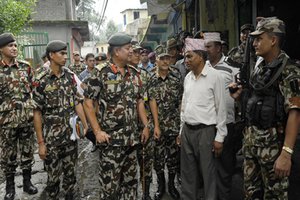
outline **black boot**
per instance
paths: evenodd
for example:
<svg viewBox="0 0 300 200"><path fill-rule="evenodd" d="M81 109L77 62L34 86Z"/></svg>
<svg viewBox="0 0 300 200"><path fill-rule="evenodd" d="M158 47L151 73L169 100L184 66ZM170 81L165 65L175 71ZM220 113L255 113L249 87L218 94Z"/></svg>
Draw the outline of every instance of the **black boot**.
<svg viewBox="0 0 300 200"><path fill-rule="evenodd" d="M157 192L155 194L155 200L161 200L161 199L165 192L165 180L164 173L159 173L158 175L157 173L158 188Z"/></svg>
<svg viewBox="0 0 300 200"><path fill-rule="evenodd" d="M151 200L149 189L150 189L151 178L147 177L146 179L145 177L144 188L142 200Z"/></svg>
<svg viewBox="0 0 300 200"><path fill-rule="evenodd" d="M173 173L169 173L168 189L169 195L170 195L172 199L177 200L181 199L180 198L179 192L177 190L175 186L174 179L175 179L175 175L177 174Z"/></svg>
<svg viewBox="0 0 300 200"><path fill-rule="evenodd" d="M15 194L15 187L14 178L15 174L7 174L6 177L6 193L4 199L5 200L14 200Z"/></svg>
<svg viewBox="0 0 300 200"><path fill-rule="evenodd" d="M31 182L31 170L23 170L23 191L31 195L38 193L38 189L36 187L35 188Z"/></svg>
<svg viewBox="0 0 300 200"><path fill-rule="evenodd" d="M74 196L72 192L68 192L65 196L65 200L73 200L74 198Z"/></svg>

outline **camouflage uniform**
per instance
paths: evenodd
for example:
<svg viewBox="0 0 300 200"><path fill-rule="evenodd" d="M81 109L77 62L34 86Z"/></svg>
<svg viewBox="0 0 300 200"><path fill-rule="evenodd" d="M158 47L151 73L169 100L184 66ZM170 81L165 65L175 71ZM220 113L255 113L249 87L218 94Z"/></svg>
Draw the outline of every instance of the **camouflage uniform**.
<svg viewBox="0 0 300 200"><path fill-rule="evenodd" d="M277 178L274 172L274 163L280 154L282 146L282 134L276 126L266 128L262 128L255 123L248 122L249 126L245 130L244 135L243 152L245 157L244 162L244 181L246 193L246 199L287 199L288 177L281 178ZM296 94L291 88L290 82L296 79L299 81L300 71L298 67L290 63L287 55L282 51L278 58L282 63L285 58L287 62L281 74L282 75L279 82L279 90L284 99L280 106L285 109L286 113L291 109L296 108L300 109L299 101L293 101L293 99L299 99L299 94ZM265 73L264 68L264 62L262 61L257 67L253 74L261 74ZM262 116L266 113L263 112L257 117L262 118L271 118L274 116ZM251 110L247 107L248 112L246 114L250 114ZM258 119L263 123L261 119Z"/></svg>
<svg viewBox="0 0 300 200"><path fill-rule="evenodd" d="M18 143L21 154L21 169L30 171L33 163L33 139L32 118L33 120L31 93L31 87L32 73L31 68L27 62L20 61L16 61L14 65L10 66L6 65L3 61L0 61L0 123L1 127L0 131L1 163L2 168L5 174L14 174L18 165L17 156Z"/></svg>
<svg viewBox="0 0 300 200"><path fill-rule="evenodd" d="M75 107L80 101L76 94L76 83L73 72L66 68L62 68L62 72L60 78L54 75L51 69L46 70L35 76L33 94L34 107L42 112L43 120L43 135L47 150L46 158L44 162L48 177L46 190L49 198L56 199L59 192L60 177L62 173L64 173L63 182L63 188L67 194L74 192L74 187L76 182L75 169L75 165L77 158L77 142L72 141L70 138L72 131L69 121L71 117L75 114Z"/></svg>
<svg viewBox="0 0 300 200"><path fill-rule="evenodd" d="M83 72L86 68L84 64L80 63L78 64L71 64L69 67L69 69L73 72L78 76L79 76L81 72Z"/></svg>
<svg viewBox="0 0 300 200"><path fill-rule="evenodd" d="M239 63L241 64L243 61L244 56L245 44L241 43L243 44L241 44L238 46L231 49L228 53L228 57L234 61L234 62Z"/></svg>
<svg viewBox="0 0 300 200"><path fill-rule="evenodd" d="M160 124L161 132L161 138L156 142L155 149L155 156L154 167L157 173L163 173L165 162L167 165L169 173L175 174L178 169L178 147L176 143L176 138L179 133L180 116L179 109L180 103L182 96L183 90L183 86L180 75L175 68L171 67L169 72L166 78L162 79L157 73L152 76L149 85L152 87L149 87L149 95L150 99L155 99L157 103L158 107L158 115Z"/></svg>
<svg viewBox="0 0 300 200"><path fill-rule="evenodd" d="M138 146L137 152L138 160L140 167L140 179L143 184L145 180L145 185L142 187L149 186L152 179L152 175L153 159L154 151L153 147L154 147L152 134L150 136L146 144L142 144ZM150 128L150 132L153 133L153 125L148 96L148 89L149 85L148 84L150 77L150 75L148 71L144 69L139 68L140 77L142 82L143 96L144 101L147 114L147 116ZM142 131L143 127L144 127L141 121L139 123L139 130Z"/></svg>
<svg viewBox="0 0 300 200"><path fill-rule="evenodd" d="M101 129L111 136L110 143L105 143L99 145L99 151L100 155L99 162L100 169L99 173L100 191L100 199L122 199L131 200L136 199L137 183L136 177L137 167L136 145L140 143L140 134L138 131L138 125L137 102L141 97L142 91L141 85L142 85L138 71L134 68L130 66L125 66L125 72L124 76L118 71L115 65L111 63L106 63L108 64L100 69L96 68L95 73L88 79L84 81L87 86L83 94L86 98L94 100L98 102L100 112L97 116Z"/></svg>

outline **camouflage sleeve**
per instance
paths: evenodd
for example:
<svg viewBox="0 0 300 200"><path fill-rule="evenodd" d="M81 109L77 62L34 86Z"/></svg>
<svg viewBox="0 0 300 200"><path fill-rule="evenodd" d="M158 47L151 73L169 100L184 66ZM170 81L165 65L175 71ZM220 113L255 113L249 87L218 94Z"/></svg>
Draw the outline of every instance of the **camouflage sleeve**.
<svg viewBox="0 0 300 200"><path fill-rule="evenodd" d="M183 86L183 81L181 80L179 84L180 84L179 87L179 98L178 96L180 104L181 106L181 102L182 100L184 87Z"/></svg>
<svg viewBox="0 0 300 200"><path fill-rule="evenodd" d="M76 74L72 73L73 75L73 81L72 79L73 83L73 92L75 95L74 100L74 104L75 106L82 102L83 101L83 97L81 96L79 91L80 87L80 83L81 83Z"/></svg>
<svg viewBox="0 0 300 200"><path fill-rule="evenodd" d="M43 88L41 84L40 85L40 81L33 80L32 84L33 88L32 92L33 106L34 109L38 109L43 110L43 106L45 103L44 89Z"/></svg>
<svg viewBox="0 0 300 200"><path fill-rule="evenodd" d="M155 77L151 77L149 80L149 85L148 83L149 87L148 92L148 96L149 100L154 99L156 99L156 92L157 90L155 86Z"/></svg>
<svg viewBox="0 0 300 200"><path fill-rule="evenodd" d="M300 109L300 70L299 66L292 65L288 65L284 71L283 72L283 80L280 85L280 89L285 99L284 106L287 113L290 109Z"/></svg>
<svg viewBox="0 0 300 200"><path fill-rule="evenodd" d="M99 95L101 90L102 82L101 75L100 71L96 71L90 78L85 79L83 82L85 86L84 89L84 97L90 99L95 100L99 99Z"/></svg>

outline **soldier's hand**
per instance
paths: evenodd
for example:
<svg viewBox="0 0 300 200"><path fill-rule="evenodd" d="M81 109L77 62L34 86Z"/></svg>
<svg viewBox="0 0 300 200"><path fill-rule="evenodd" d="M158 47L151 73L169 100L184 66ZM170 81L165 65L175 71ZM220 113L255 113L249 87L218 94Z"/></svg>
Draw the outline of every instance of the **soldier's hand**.
<svg viewBox="0 0 300 200"><path fill-rule="evenodd" d="M290 175L291 165L291 155L283 150L280 155L277 159L274 164L274 170L277 177L281 178L286 177Z"/></svg>
<svg viewBox="0 0 300 200"><path fill-rule="evenodd" d="M181 146L181 135L179 134L176 138L176 144L179 146Z"/></svg>
<svg viewBox="0 0 300 200"><path fill-rule="evenodd" d="M100 131L96 132L96 142L98 143L102 143L106 142L109 143L109 141L111 137L112 136L108 135L105 131Z"/></svg>
<svg viewBox="0 0 300 200"><path fill-rule="evenodd" d="M44 143L40 143L42 144L39 144L39 151L38 149L39 153L39 156L43 161L46 157L47 153L47 149L45 144Z"/></svg>
<svg viewBox="0 0 300 200"><path fill-rule="evenodd" d="M158 140L159 139L161 135L161 131L159 127L157 126L155 127L154 128L154 139Z"/></svg>
<svg viewBox="0 0 300 200"><path fill-rule="evenodd" d="M150 133L149 127L144 127L144 128L141 135L141 142L145 144L149 138L149 131Z"/></svg>
<svg viewBox="0 0 300 200"><path fill-rule="evenodd" d="M223 143L215 141L213 143L213 151L212 149L213 153L214 151L215 157L219 157L221 155L223 147Z"/></svg>
<svg viewBox="0 0 300 200"><path fill-rule="evenodd" d="M234 91L233 93L231 92L230 91L230 96L235 99L238 99L242 91L242 86L236 83L232 83L228 85L229 90Z"/></svg>

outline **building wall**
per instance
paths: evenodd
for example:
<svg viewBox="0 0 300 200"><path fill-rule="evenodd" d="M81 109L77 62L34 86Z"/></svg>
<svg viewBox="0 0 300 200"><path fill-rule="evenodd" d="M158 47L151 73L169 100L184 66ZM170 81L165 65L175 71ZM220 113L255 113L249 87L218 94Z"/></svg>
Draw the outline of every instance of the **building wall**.
<svg viewBox="0 0 300 200"><path fill-rule="evenodd" d="M96 42L94 41L86 41L88 42L84 42L84 44L81 48L81 55L83 58L89 53L93 53L95 56L97 53Z"/></svg>
<svg viewBox="0 0 300 200"><path fill-rule="evenodd" d="M68 61L70 61L70 53L74 51L75 50L79 50L80 48L78 44L73 40L72 33L72 29L69 27L65 25L61 25L57 24L55 25L50 25L52 26L46 25L33 25L32 27L33 31L38 32L47 32L49 37L49 41L54 40L61 40L67 43L68 45Z"/></svg>
<svg viewBox="0 0 300 200"><path fill-rule="evenodd" d="M74 20L76 19L75 14L75 0L38 0L36 6L35 12L32 15L32 19L35 20L39 21L48 20ZM69 17L67 14L68 12L70 15Z"/></svg>
<svg viewBox="0 0 300 200"><path fill-rule="evenodd" d="M139 18L148 18L148 11L145 9L128 9L126 10L122 12L121 12L123 16L126 15L126 25L131 23L135 20L134 17L134 12L139 12L140 14L139 13Z"/></svg>
<svg viewBox="0 0 300 200"><path fill-rule="evenodd" d="M107 54L108 50L108 46L110 45L107 44L98 44L96 45L97 51L97 53L102 53L100 52L105 53ZM102 50L103 48L103 52Z"/></svg>
<svg viewBox="0 0 300 200"><path fill-rule="evenodd" d="M235 30L239 27L236 27L236 18L237 14L233 14L235 13L235 0L212 0L210 1L200 1L199 7L200 13L200 30L214 31L218 31L222 32L225 37L225 39L229 42L229 46L231 47L236 45L236 39L238 36L236 31Z"/></svg>

